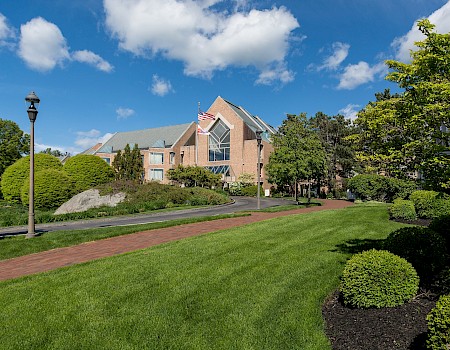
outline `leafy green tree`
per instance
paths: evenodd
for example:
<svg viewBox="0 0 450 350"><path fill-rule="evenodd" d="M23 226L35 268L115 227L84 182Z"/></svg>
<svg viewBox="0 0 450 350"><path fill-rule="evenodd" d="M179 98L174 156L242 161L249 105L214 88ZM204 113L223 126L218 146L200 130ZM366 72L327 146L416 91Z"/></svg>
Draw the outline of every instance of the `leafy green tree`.
<svg viewBox="0 0 450 350"><path fill-rule="evenodd" d="M13 164L16 160L20 159L25 154L29 154L30 140L29 135L24 133L15 122L9 120L5 120L0 118L0 178L6 168Z"/></svg>
<svg viewBox="0 0 450 350"><path fill-rule="evenodd" d="M21 193L24 183L28 182L29 177L30 159L30 155L25 157L21 158L7 168L3 174L1 182L3 195L6 200L14 202L20 202L21 198ZM61 170L62 166L61 162L56 157L46 154L37 153L39 154L35 154L35 172L50 168L51 169Z"/></svg>
<svg viewBox="0 0 450 350"><path fill-rule="evenodd" d="M450 134L448 130L450 126L450 34L439 34L434 31L434 26L426 19L418 22L418 28L425 35L425 39L416 43L418 50L410 52L412 60L409 64L391 60L385 62L391 70L386 79L395 83L403 90L400 94L385 96L369 104L360 112L356 121L362 132L355 139L359 142L361 149L357 156L369 171L382 171L391 176L406 177L408 173L417 171L423 174L427 186L432 189L450 191Z"/></svg>
<svg viewBox="0 0 450 350"><path fill-rule="evenodd" d="M176 168L167 170L167 177L171 180L186 187L193 187L197 186L202 187L208 187L210 188L219 185L222 177L221 174L215 174L208 170L202 167L198 166L184 166L180 164Z"/></svg>
<svg viewBox="0 0 450 350"><path fill-rule="evenodd" d="M269 158L269 162L266 167L270 182L282 186L288 185L294 190L296 201L298 182L305 181L310 185L311 181L315 181L319 184L326 171L326 154L318 135L313 129L306 118L306 114L303 113L299 115L294 115L288 114L286 119L284 120L277 133L272 136L272 143L274 147L274 151ZM310 196L308 190L308 199Z"/></svg>
<svg viewBox="0 0 450 350"><path fill-rule="evenodd" d="M97 156L80 154L73 157L69 158L62 168L69 176L73 182L75 193L79 193L96 186L97 185L109 182L114 179L114 172L110 166L102 159Z"/></svg>
<svg viewBox="0 0 450 350"><path fill-rule="evenodd" d="M57 149L54 150L50 148L46 148L46 149L40 152L41 153L52 155L56 157L61 157L69 155L69 153L68 152L64 152L64 153Z"/></svg>
<svg viewBox="0 0 450 350"><path fill-rule="evenodd" d="M128 143L122 152L119 150L115 157L113 161L112 166L114 170L116 180L130 180L143 181L143 175L144 171L142 157L139 149L137 143L134 146L132 151Z"/></svg>

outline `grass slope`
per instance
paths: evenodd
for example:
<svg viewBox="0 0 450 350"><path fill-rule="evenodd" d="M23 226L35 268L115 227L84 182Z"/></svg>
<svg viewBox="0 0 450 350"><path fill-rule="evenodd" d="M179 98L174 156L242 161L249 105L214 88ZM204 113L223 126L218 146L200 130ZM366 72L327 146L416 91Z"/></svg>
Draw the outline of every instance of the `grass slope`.
<svg viewBox="0 0 450 350"><path fill-rule="evenodd" d="M342 268L349 254L339 249L344 243L384 238L388 233L403 225L388 221L386 206L356 206L337 211L327 211L284 217L170 243L131 253L15 280L0 282L1 325L0 340L3 349L262 349L331 349L324 332L320 306L327 295L337 287Z"/></svg>

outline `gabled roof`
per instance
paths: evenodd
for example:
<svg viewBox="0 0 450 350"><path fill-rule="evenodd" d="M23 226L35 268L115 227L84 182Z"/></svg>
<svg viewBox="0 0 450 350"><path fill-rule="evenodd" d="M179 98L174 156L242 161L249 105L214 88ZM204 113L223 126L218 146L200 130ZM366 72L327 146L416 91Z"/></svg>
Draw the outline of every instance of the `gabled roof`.
<svg viewBox="0 0 450 350"><path fill-rule="evenodd" d="M252 131L263 131L262 138L269 142L270 135L276 133L276 130L270 125L265 122L259 117L251 114L241 106L238 106L222 98L236 114L239 117L243 120Z"/></svg>
<svg viewBox="0 0 450 350"><path fill-rule="evenodd" d="M112 153L125 148L128 143L132 149L136 143L139 149L158 148L171 148L188 129L194 122L189 123L156 128L125 132L118 132L109 139L96 153Z"/></svg>

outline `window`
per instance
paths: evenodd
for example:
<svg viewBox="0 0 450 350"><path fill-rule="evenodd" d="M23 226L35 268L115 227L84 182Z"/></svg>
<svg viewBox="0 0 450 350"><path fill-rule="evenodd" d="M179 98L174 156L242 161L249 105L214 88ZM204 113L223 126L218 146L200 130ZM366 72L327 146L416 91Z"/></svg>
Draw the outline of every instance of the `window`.
<svg viewBox="0 0 450 350"><path fill-rule="evenodd" d="M218 122L210 129L209 142L209 161L217 161L230 160L230 130L222 120L218 120Z"/></svg>
<svg viewBox="0 0 450 350"><path fill-rule="evenodd" d="M175 162L175 152L170 152L169 157L169 164L174 164Z"/></svg>
<svg viewBox="0 0 450 350"><path fill-rule="evenodd" d="M109 165L110 165L110 158L101 158Z"/></svg>
<svg viewBox="0 0 450 350"><path fill-rule="evenodd" d="M149 179L151 180L158 181L162 181L163 179L163 169L150 169L149 175Z"/></svg>
<svg viewBox="0 0 450 350"><path fill-rule="evenodd" d="M151 152L150 155L150 164L163 164L164 160L164 153L157 153Z"/></svg>

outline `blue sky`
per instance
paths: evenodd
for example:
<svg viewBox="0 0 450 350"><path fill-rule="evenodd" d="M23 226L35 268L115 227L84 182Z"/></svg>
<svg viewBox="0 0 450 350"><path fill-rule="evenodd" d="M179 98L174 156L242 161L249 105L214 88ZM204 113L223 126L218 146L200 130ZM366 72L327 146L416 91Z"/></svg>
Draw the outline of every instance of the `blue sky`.
<svg viewBox="0 0 450 350"><path fill-rule="evenodd" d="M356 112L374 98L374 94L387 88L395 91L395 85L384 80L387 70L383 63L386 58L407 61L414 42L421 38L414 25L416 20L427 17L435 24L438 32L450 32L450 0L291 0L275 1L227 0L27 0L7 1L0 2L0 118L14 120L25 132L30 131L24 98L30 91L35 91L42 101L35 127L37 151L50 148L76 153L86 149L116 132L142 129L190 122L196 120L198 101L205 111L219 95L261 117L275 127L279 126L287 113L306 112L310 117L319 111L332 115L340 113L354 118Z"/></svg>

